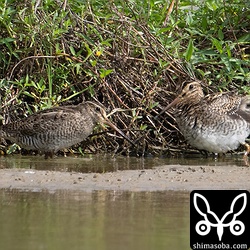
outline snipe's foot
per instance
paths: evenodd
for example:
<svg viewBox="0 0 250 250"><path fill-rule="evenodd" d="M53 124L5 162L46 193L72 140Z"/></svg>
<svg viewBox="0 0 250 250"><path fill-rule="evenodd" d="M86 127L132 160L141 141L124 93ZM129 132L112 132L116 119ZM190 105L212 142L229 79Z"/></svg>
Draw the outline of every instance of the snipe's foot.
<svg viewBox="0 0 250 250"><path fill-rule="evenodd" d="M248 155L250 152L250 145L246 143L244 145L246 148L246 150L244 154L243 158L245 165L249 167L250 166L249 162Z"/></svg>
<svg viewBox="0 0 250 250"><path fill-rule="evenodd" d="M51 158L52 159L54 155L54 152L52 152L48 151L50 152L45 152L44 155L45 155L45 159Z"/></svg>

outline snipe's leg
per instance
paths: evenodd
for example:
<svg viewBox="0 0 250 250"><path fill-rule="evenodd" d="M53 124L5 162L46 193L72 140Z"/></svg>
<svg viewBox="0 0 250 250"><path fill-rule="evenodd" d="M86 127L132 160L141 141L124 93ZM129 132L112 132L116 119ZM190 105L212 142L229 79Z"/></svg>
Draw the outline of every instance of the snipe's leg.
<svg viewBox="0 0 250 250"><path fill-rule="evenodd" d="M244 154L243 158L245 165L249 167L250 165L249 164L248 155L250 152L250 145L246 143L244 143L244 145L246 148L246 150Z"/></svg>
<svg viewBox="0 0 250 250"><path fill-rule="evenodd" d="M45 154L45 159L48 159L50 157L52 160L54 153L55 152L47 152L43 153Z"/></svg>

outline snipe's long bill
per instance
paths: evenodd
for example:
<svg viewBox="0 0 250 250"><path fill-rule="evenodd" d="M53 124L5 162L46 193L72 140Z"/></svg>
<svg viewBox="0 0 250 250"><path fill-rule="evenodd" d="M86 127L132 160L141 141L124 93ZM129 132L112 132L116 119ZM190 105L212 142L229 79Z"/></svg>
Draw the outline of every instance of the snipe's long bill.
<svg viewBox="0 0 250 250"><path fill-rule="evenodd" d="M232 93L221 93L203 96L204 94L200 83L195 81L186 85L181 92L161 113L173 107L175 108L173 114L180 130L187 141L190 145L198 149L216 153L225 153L238 148L242 144L246 146L246 151L244 157L246 164L248 164L248 155L250 151L250 146L245 141L250 133L250 96L232 95Z"/></svg>
<svg viewBox="0 0 250 250"><path fill-rule="evenodd" d="M104 109L100 105L89 101L78 105L75 105L56 107L41 111L34 114L21 120L4 125L0 129L0 137L11 141L28 150L36 150L45 154L45 158L52 157L54 153L59 150L67 148L84 140L91 134L95 126L99 123L106 124L118 132L118 133L132 144L134 144L126 135L113 124L109 120Z"/></svg>

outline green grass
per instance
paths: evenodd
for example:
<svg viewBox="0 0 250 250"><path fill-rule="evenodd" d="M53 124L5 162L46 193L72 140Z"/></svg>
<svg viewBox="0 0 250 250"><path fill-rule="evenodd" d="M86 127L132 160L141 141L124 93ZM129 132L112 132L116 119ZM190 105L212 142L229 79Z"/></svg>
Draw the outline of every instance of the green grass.
<svg viewBox="0 0 250 250"><path fill-rule="evenodd" d="M62 105L95 99L103 103L109 111L119 107L124 112L116 112L111 118L116 124L138 142L138 152L159 154L160 149L184 146L184 142L180 141L178 132L171 131L174 123L171 119L163 126L153 119L160 107L165 105L172 98L183 82L197 78L203 81L210 91L219 91L236 90L241 93L250 94L250 51L249 14L250 4L248 0L224 1L219 0L199 1L174 1L173 8L170 8L171 1L161 0L155 1L151 0L145 1L130 0L122 1L79 1L68 0L64 6L57 1L41 1L40 5L36 6L39 1L23 1L6 0L0 2L0 100L3 122L8 122L5 117L11 117L12 110L19 110L16 115L20 117L56 105ZM103 137L95 145L103 144L107 146L94 146L98 150L115 150L114 140L121 145L127 144L122 139Z"/></svg>

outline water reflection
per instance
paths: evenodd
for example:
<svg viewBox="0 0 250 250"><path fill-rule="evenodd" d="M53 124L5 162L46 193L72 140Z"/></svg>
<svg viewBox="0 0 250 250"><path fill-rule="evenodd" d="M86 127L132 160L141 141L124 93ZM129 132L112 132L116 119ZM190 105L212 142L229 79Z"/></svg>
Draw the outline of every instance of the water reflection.
<svg viewBox="0 0 250 250"><path fill-rule="evenodd" d="M71 171L86 173L93 172L97 173L112 172L119 170L151 169L158 166L167 165L187 165L220 166L230 165L243 166L244 164L242 159L242 155L236 156L232 156L228 155L224 157L220 157L216 159L212 157L205 158L200 155L195 155L195 154L190 157L168 158L164 157L160 158L155 157L153 158L142 158L118 156L113 157L110 155L91 155L84 157L58 157L46 160L41 156L30 156L12 155L4 157L0 157L0 168L24 168L42 170Z"/></svg>
<svg viewBox="0 0 250 250"><path fill-rule="evenodd" d="M2 190L0 193L0 223L1 227L0 242L0 249L10 250L21 249L29 250L40 249L71 249L165 249L189 249L189 194L177 192L125 192L97 191L90 193L61 191L53 194L43 193L36 193L9 191Z"/></svg>

